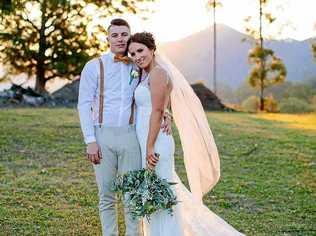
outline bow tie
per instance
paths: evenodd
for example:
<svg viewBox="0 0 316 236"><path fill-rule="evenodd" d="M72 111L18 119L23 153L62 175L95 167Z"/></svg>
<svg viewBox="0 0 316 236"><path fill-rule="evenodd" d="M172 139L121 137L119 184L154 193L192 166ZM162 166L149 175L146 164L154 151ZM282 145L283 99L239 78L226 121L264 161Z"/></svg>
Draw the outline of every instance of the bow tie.
<svg viewBox="0 0 316 236"><path fill-rule="evenodd" d="M131 61L129 57L128 56L124 56L116 55L114 57L114 62L123 62L125 64L129 64Z"/></svg>

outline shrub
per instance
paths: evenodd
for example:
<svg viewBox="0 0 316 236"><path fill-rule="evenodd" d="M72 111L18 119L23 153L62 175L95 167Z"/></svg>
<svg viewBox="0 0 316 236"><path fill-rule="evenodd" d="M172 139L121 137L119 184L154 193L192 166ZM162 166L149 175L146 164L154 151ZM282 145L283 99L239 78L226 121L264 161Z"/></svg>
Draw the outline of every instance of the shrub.
<svg viewBox="0 0 316 236"><path fill-rule="evenodd" d="M273 112L271 113L279 112L279 108L278 103L271 94L270 96L269 94L269 96L265 98L264 103L264 110L268 112Z"/></svg>
<svg viewBox="0 0 316 236"><path fill-rule="evenodd" d="M257 112L258 108L259 110L260 101L259 103L259 98L255 96L251 96L249 97L242 102L241 106L244 111L251 112Z"/></svg>
<svg viewBox="0 0 316 236"><path fill-rule="evenodd" d="M312 107L305 101L304 100L293 97L285 99L283 99L280 103L280 111L284 113L303 113L310 112L312 111Z"/></svg>
<svg viewBox="0 0 316 236"><path fill-rule="evenodd" d="M310 103L313 110L316 111L316 95L312 96L310 99Z"/></svg>

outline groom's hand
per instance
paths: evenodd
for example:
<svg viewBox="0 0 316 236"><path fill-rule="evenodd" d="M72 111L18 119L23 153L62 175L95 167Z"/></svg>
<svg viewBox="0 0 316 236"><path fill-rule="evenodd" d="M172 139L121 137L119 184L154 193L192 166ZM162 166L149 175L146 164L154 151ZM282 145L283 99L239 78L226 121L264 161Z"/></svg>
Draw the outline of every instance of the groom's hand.
<svg viewBox="0 0 316 236"><path fill-rule="evenodd" d="M168 135L170 135L172 132L172 121L170 117L171 116L164 116L164 117L161 127L162 131L166 133Z"/></svg>
<svg viewBox="0 0 316 236"><path fill-rule="evenodd" d="M91 143L87 144L86 154L88 159L94 164L100 164L100 161L102 158L101 150L99 146L96 142Z"/></svg>

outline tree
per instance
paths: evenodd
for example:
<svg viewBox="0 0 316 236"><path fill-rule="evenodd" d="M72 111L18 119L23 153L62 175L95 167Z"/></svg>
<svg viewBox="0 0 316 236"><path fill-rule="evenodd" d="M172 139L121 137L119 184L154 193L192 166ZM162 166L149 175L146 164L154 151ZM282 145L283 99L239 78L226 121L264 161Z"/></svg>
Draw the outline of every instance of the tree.
<svg viewBox="0 0 316 236"><path fill-rule="evenodd" d="M216 54L217 48L216 43L217 45L217 37L216 16L216 10L217 8L222 6L221 2L217 0L209 0L207 4L207 8L213 10L213 49L213 91L216 96L217 92L217 86L216 79L217 73L216 75L217 58Z"/></svg>
<svg viewBox="0 0 316 236"><path fill-rule="evenodd" d="M11 1L12 0L2 0L0 3L0 8L2 11L3 12L9 12L12 4Z"/></svg>
<svg viewBox="0 0 316 236"><path fill-rule="evenodd" d="M249 57L249 61L252 66L252 68L248 77L249 84L260 91L260 110L264 110L264 90L269 87L274 85L284 83L286 76L286 69L281 59L277 58L272 50L264 48L259 45L250 51L248 57Z"/></svg>
<svg viewBox="0 0 316 236"><path fill-rule="evenodd" d="M36 77L35 91L42 93L46 93L45 85L48 80L58 77L71 80L77 76L88 59L97 55L106 49L107 45L99 40L99 36L106 33L103 27L97 25L95 32L90 36L87 31L87 27L91 22L94 16L86 11L88 7L93 8L93 14L97 14L104 19L114 14L121 14L125 12L138 13L144 11L141 4L153 0L125 0L121 1L85 0L78 0L74 1L66 0L6 0L1 6L0 11L1 15L0 32L0 59L10 74L18 74L25 71L29 77L34 76Z"/></svg>
<svg viewBox="0 0 316 236"><path fill-rule="evenodd" d="M276 18L269 12L264 10L270 0L258 0L259 12L259 29L249 27L245 29L250 35L257 39L254 48L249 52L248 56L249 62L252 66L250 73L248 78L250 85L259 90L260 96L260 110L263 111L264 109L264 89L273 85L282 83L285 79L287 74L285 66L281 59L275 56L273 51L264 47L263 26L263 22L270 24L274 22ZM250 21L252 17L247 17L246 22Z"/></svg>

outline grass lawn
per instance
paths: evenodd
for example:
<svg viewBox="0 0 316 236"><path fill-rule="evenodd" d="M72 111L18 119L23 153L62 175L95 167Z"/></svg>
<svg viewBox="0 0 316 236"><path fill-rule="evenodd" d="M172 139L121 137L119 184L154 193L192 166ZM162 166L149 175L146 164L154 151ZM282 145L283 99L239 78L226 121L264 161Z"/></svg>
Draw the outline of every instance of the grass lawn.
<svg viewBox="0 0 316 236"><path fill-rule="evenodd" d="M306 115L263 115L236 113L212 113L207 114L220 153L221 163L221 179L214 189L204 197L204 201L210 209L239 230L248 235L316 235L316 114ZM92 165L84 158L85 147L83 143L76 109L24 109L0 109L0 235L100 235L97 189ZM179 140L175 131L175 139L177 144L176 159L177 171L186 183Z"/></svg>

